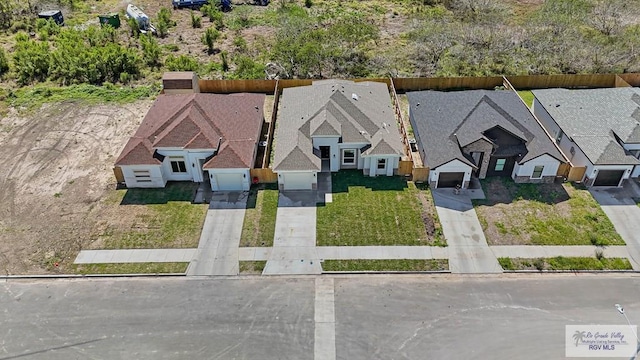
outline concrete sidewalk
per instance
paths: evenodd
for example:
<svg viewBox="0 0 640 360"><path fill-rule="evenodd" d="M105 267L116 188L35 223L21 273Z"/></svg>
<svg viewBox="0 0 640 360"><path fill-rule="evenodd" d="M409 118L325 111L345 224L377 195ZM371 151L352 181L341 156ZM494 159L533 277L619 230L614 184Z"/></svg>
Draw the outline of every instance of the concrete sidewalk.
<svg viewBox="0 0 640 360"><path fill-rule="evenodd" d="M445 238L448 244L449 258L449 268L452 273L499 273L503 271L495 256L487 244L485 237L469 196L463 193L456 195L446 190L442 191L435 188L432 193Z"/></svg>
<svg viewBox="0 0 640 360"><path fill-rule="evenodd" d="M134 249L112 250L82 250L74 260L74 264L87 264L110 263L146 263L153 262L157 263L168 262L190 262L196 254L197 249L192 249L187 248L183 249Z"/></svg>
<svg viewBox="0 0 640 360"><path fill-rule="evenodd" d="M627 250L629 254L629 260L634 270L640 271L640 209L631 197L635 195L634 189L627 183L624 188L590 188L589 190L593 197L600 205L602 209L613 224L615 229L625 242Z"/></svg>
<svg viewBox="0 0 640 360"><path fill-rule="evenodd" d="M595 257L598 250L603 250L603 255L607 258L629 258L629 253L626 246L610 246L601 248L594 246L544 246L523 245L519 246L489 246L496 257L523 258L550 258L559 256L570 257Z"/></svg>
<svg viewBox="0 0 640 360"><path fill-rule="evenodd" d="M235 275L239 274L238 251L246 209L248 192L217 192L212 195L210 206L205 219L197 251L187 270L187 275L191 276L202 275Z"/></svg>
<svg viewBox="0 0 640 360"><path fill-rule="evenodd" d="M418 246L324 246L320 247L315 247L315 253L320 260L339 260L364 259L368 260L401 259L448 259L448 249L444 247ZM269 259L273 248L269 247L241 247L239 250L239 261L264 261Z"/></svg>

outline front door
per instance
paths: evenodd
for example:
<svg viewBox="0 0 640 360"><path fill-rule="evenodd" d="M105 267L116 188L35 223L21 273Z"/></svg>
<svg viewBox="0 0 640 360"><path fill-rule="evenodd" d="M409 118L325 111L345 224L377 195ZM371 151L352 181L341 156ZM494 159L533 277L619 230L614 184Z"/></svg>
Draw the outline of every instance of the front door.
<svg viewBox="0 0 640 360"><path fill-rule="evenodd" d="M320 146L320 151L321 159L329 159L330 157L330 146Z"/></svg>

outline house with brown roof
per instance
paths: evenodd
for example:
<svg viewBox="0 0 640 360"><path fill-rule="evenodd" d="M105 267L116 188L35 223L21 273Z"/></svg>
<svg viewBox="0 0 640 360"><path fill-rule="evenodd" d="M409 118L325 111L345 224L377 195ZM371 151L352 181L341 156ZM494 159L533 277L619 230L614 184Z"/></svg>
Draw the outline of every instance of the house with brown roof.
<svg viewBox="0 0 640 360"><path fill-rule="evenodd" d="M187 181L200 182L209 181L213 191L231 191L248 190L250 186L250 169L254 166L259 138L264 120L263 109L265 95L244 93L227 95L217 94L191 93L183 94L159 95L136 132L130 139L114 164L121 169L128 188L151 188L164 187L168 181Z"/></svg>
<svg viewBox="0 0 640 360"><path fill-rule="evenodd" d="M368 176L391 176L397 173L399 162L403 154L403 147L392 107L387 84L375 82L355 82L342 80L313 81L312 85L284 89L280 100L281 108L277 127L273 170L278 173L278 181L280 190L298 190L317 189L317 172L335 172L341 169L358 169Z"/></svg>

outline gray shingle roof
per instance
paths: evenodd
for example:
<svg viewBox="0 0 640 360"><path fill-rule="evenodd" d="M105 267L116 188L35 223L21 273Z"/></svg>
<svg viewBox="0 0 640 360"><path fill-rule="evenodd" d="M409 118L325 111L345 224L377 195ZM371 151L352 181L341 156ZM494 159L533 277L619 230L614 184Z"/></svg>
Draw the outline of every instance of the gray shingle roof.
<svg viewBox="0 0 640 360"><path fill-rule="evenodd" d="M544 154L548 154L562 162L566 161L560 152L516 94L511 91L472 90L451 92L425 91L407 93L410 106L412 127L420 140L425 151L424 165L433 168L457 159L475 168L474 164L462 154L461 148L481 139L489 141L482 133L498 126L525 141L527 153L519 160L521 164Z"/></svg>
<svg viewBox="0 0 640 360"><path fill-rule="evenodd" d="M640 123L638 119L640 99L639 91L634 88L609 88L605 89L570 90L566 89L555 89L533 90L534 95L566 135L570 137L585 154L593 164L602 165L626 165L639 164L640 162L624 150L617 140L616 135L623 143L640 143Z"/></svg>
<svg viewBox="0 0 640 360"><path fill-rule="evenodd" d="M341 143L370 144L363 155L403 155L403 148L386 84L374 82L354 82L342 80L324 80L315 82L310 86L284 88L280 102L273 167L275 171L290 170L320 170L321 164L320 158L313 151L311 136L341 136Z"/></svg>

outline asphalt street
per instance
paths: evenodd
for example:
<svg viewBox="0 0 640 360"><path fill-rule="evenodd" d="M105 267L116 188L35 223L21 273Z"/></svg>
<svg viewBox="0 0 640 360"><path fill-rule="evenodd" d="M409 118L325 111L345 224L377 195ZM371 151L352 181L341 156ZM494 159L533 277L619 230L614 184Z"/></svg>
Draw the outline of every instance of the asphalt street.
<svg viewBox="0 0 640 360"><path fill-rule="evenodd" d="M160 278L131 279L4 281L0 287L0 359L306 359L331 358L335 347L335 359L560 359L564 357L564 325L599 324L627 324L612 305L621 302L634 325L640 322L640 275L535 275L451 275L429 276L423 275L335 276L332 282L321 281L322 292L318 292L316 277ZM316 342L332 348L314 349ZM323 295L316 302L316 292Z"/></svg>

